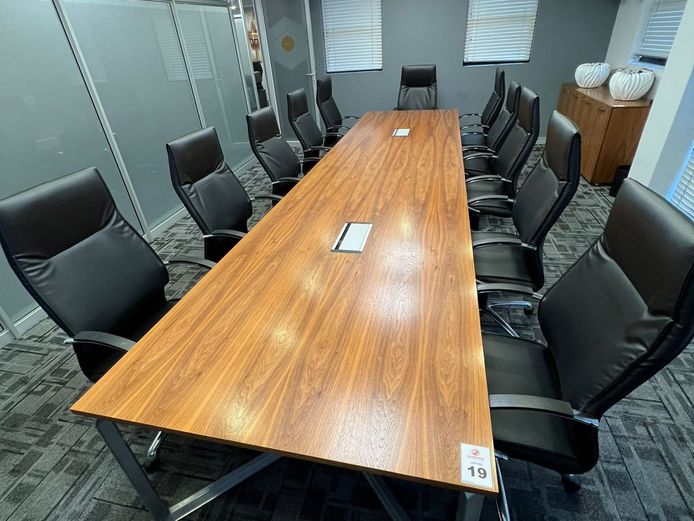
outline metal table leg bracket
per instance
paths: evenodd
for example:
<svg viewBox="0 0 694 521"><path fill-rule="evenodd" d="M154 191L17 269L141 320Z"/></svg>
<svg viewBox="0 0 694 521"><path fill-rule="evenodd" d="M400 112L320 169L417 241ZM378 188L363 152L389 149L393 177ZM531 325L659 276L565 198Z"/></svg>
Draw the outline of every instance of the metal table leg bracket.
<svg viewBox="0 0 694 521"><path fill-rule="evenodd" d="M171 507L167 506L156 492L143 469L124 440L115 423L107 420L96 420L96 426L111 451L155 521L178 521L213 500L281 458L279 455L264 453L176 504Z"/></svg>

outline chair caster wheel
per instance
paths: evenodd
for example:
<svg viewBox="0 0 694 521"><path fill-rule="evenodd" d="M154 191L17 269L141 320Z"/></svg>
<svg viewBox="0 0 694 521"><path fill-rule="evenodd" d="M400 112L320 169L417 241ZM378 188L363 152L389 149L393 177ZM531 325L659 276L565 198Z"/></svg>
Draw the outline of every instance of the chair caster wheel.
<svg viewBox="0 0 694 521"><path fill-rule="evenodd" d="M563 474L561 477L562 483L565 489L569 492L575 492L581 489L580 479L577 475L571 474Z"/></svg>

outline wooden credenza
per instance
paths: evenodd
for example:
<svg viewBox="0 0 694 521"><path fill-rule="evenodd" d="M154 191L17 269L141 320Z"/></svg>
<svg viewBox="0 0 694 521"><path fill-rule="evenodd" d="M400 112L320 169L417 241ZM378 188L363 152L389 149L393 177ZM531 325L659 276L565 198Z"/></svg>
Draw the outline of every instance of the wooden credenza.
<svg viewBox="0 0 694 521"><path fill-rule="evenodd" d="M604 85L593 89L580 88L575 83L566 83L562 85L557 110L573 120L579 127L582 139L581 154L581 173L590 183L601 184L612 182L615 170L619 165L631 165L651 104L650 98L633 101L618 101L611 97L608 87Z"/></svg>

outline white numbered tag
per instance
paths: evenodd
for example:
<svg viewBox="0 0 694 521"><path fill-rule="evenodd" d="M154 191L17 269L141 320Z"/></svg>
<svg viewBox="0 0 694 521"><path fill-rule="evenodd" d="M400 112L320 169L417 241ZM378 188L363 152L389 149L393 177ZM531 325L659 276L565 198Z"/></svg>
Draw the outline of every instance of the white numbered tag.
<svg viewBox="0 0 694 521"><path fill-rule="evenodd" d="M408 128L398 128L394 130L393 135L395 137L405 137L409 136L410 129Z"/></svg>
<svg viewBox="0 0 694 521"><path fill-rule="evenodd" d="M461 443L461 482L467 484L476 485L488 488L492 488L491 454L489 448Z"/></svg>

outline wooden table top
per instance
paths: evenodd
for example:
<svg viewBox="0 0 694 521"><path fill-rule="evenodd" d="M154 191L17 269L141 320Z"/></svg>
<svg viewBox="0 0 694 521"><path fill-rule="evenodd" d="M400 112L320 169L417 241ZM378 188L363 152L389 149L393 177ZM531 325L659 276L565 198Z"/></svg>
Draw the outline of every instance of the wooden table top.
<svg viewBox="0 0 694 521"><path fill-rule="evenodd" d="M262 221L102 378L71 408L74 413L157 429L432 484L479 492L498 492L496 477L490 489L461 484L461 443L493 448L457 111L369 112ZM330 251L346 221L374 223L362 254ZM410 137L391 137L397 127L411 128Z"/></svg>

